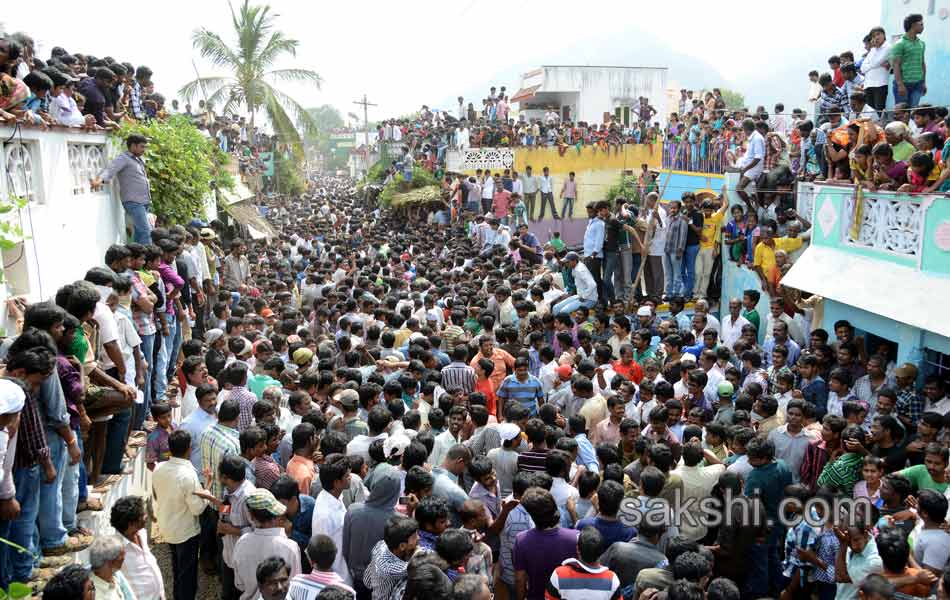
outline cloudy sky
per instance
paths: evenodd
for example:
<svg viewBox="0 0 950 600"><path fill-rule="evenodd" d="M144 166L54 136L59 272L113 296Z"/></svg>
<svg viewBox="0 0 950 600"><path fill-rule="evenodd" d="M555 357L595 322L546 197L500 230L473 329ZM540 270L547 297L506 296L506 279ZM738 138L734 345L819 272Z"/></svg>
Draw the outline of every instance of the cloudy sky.
<svg viewBox="0 0 950 600"><path fill-rule="evenodd" d="M585 55L585 47L605 38L634 40L644 30L683 54L711 65L726 81L759 103L787 100L769 97L770 74L783 81L782 66L823 68L823 57L848 49L859 50L861 37L879 20L880 6L875 0L800 0L796 3L744 0L714 3L689 0L650 3L613 1L511 0L500 3L473 0L341 1L271 0L280 28L301 42L296 61L289 59L278 66L312 68L326 80L322 89L289 86L285 89L307 106L330 103L345 113L362 110L351 102L365 94L379 106L370 113L370 119L401 115L416 109L422 104L443 105L459 94L495 82L516 90L519 81L494 81L513 64L542 64L556 51L576 47L577 64L587 64L598 57ZM192 62L204 76L213 72L192 50L191 35L196 27L206 27L231 40L229 5L223 0L166 0L156 3L101 0L88 4L51 0L38 7L6 12L2 20L6 31L26 30L38 41L40 58L47 58L53 46L150 66L159 90L169 98L196 73ZM636 57L626 62L636 66ZM679 81L672 71L670 81Z"/></svg>

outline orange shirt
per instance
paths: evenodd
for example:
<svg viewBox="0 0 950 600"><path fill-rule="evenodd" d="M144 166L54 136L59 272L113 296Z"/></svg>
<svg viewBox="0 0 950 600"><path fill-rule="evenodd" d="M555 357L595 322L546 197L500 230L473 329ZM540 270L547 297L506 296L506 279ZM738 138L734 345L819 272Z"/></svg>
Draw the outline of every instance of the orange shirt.
<svg viewBox="0 0 950 600"><path fill-rule="evenodd" d="M491 379L477 379L473 391L481 393L486 397L486 407L490 415L496 416L496 406L497 398L495 392L495 387Z"/></svg>
<svg viewBox="0 0 950 600"><path fill-rule="evenodd" d="M614 371L637 384L639 384L643 377L643 373L642 369L638 363L632 360L629 365L625 365L620 361L612 361L611 365Z"/></svg>
<svg viewBox="0 0 950 600"><path fill-rule="evenodd" d="M312 482L316 474L314 463L311 459L299 455L295 455L287 462L286 473L289 475L298 483L300 493L309 495Z"/></svg>
<svg viewBox="0 0 950 600"><path fill-rule="evenodd" d="M470 362L470 366L475 370L477 374L481 375L482 371L478 365L478 361L482 358L489 358L494 364L494 370L489 378L492 382L495 390L497 390L508 373L507 368L513 369L515 360L509 353L499 348L494 348L491 357L484 357L480 351Z"/></svg>

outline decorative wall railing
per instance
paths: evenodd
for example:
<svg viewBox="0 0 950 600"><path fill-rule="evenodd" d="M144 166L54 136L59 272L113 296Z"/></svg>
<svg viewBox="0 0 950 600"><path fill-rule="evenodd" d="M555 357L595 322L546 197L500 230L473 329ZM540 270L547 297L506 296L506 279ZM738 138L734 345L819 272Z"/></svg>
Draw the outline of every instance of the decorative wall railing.
<svg viewBox="0 0 950 600"><path fill-rule="evenodd" d="M446 152L446 167L448 171L455 172L469 171L479 169L501 169L512 168L515 158L513 149L508 148L469 148Z"/></svg>
<svg viewBox="0 0 950 600"><path fill-rule="evenodd" d="M105 165L106 147L102 144L68 143L67 146L73 194L78 195L90 192L90 183Z"/></svg>
<svg viewBox="0 0 950 600"><path fill-rule="evenodd" d="M33 202L42 200L40 180L40 165L38 144L33 141L15 140L0 144L0 165L6 176L6 193Z"/></svg>
<svg viewBox="0 0 950 600"><path fill-rule="evenodd" d="M842 228L845 243L852 246L884 251L908 257L918 257L922 249L926 208L923 199L889 196L891 195L871 195L865 192L859 196L857 193L847 198L843 205L845 227Z"/></svg>

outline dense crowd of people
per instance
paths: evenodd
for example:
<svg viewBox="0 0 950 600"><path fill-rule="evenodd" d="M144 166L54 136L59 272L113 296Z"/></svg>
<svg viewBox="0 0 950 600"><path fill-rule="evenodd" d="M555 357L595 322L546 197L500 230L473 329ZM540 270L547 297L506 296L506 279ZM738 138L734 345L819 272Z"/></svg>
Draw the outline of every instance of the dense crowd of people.
<svg viewBox="0 0 950 600"><path fill-rule="evenodd" d="M1 395L7 443L1 536L31 551L2 548L1 582L34 580L48 599L77 598L88 585L97 598L195 598L199 568L217 577L227 598L481 598L598 597L757 598L781 594L855 597L946 594L950 536L946 532L950 398L940 377L920 378L914 364L893 365L886 347L870 349L847 322L836 323L834 333L800 327L777 301L766 316L755 313L756 296L732 303L720 320L707 312L656 314L657 300L583 304L597 288L581 257L563 248L537 262L514 262L501 246L483 252L476 238L496 225L479 220L439 230L369 205L347 180L321 177L303 198L273 200L267 215L282 236L271 243L233 239L222 249L214 230L200 225L150 230L150 243L113 246L83 280L60 289L53 300L24 307L21 333L7 345ZM127 467L126 446L143 445L152 477L152 498L121 497L110 509L115 535L90 540L76 525L76 510L91 509L85 483L106 486ZM701 521L694 501L734 494L759 502L770 519L727 525ZM867 498L866 508L784 528L776 521L811 499ZM151 520L172 555L173 590L166 590L146 533ZM56 558L89 544L89 566L61 565ZM677 519L640 519L658 507L676 510Z"/></svg>
<svg viewBox="0 0 950 600"><path fill-rule="evenodd" d="M748 186L775 175L773 126L757 112L740 122L748 147L737 161L744 209L713 197L660 204L655 180L644 170L641 202L588 202L588 227L578 252L553 236L544 246L530 230L533 212L507 210L528 192L516 173L447 178L448 204L436 226L378 206L346 178L320 175L302 197L270 197L263 212L280 237L257 241L202 221L155 229L147 214L148 178L135 172L148 140L134 136L97 184L117 176L124 201L137 203L134 242L109 247L101 262L44 302L9 301L18 330L0 346L0 539L0 588L23 581L46 600L197 598L200 578L216 580L224 598L276 600L584 599L693 600L950 598L950 400L944 373L921 372L915 363L896 364L890 343L872 344L848 322L811 320L822 300L781 289L782 270L801 247L811 223L787 207L773 184ZM707 298L712 266L719 254L754 267L770 300L767 315L756 311L762 293L749 289L715 316ZM96 494L110 494L142 453L152 482L150 496L109 497L110 535L93 536L81 526L80 512L105 510ZM853 125L857 137L878 135L871 115ZM433 150L413 143L398 169ZM172 567L161 568L152 548L166 544ZM879 141L872 160L894 151L889 141ZM11 58L13 45L2 39L0 57ZM918 144L939 125L902 143ZM483 103L495 116L506 101ZM899 91L914 83L905 67ZM868 186L898 187L874 178ZM491 184L491 206L480 191Z"/></svg>

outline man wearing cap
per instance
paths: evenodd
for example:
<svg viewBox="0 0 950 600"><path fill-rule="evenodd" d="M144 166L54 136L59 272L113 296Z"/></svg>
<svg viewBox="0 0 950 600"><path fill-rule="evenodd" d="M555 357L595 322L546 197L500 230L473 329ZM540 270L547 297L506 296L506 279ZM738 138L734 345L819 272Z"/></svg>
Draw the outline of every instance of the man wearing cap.
<svg viewBox="0 0 950 600"><path fill-rule="evenodd" d="M10 510L13 506L18 506L14 497L15 493L12 474L17 438L17 431L19 424L19 414L25 403L25 393L19 385L8 379L0 379L0 519L8 519ZM15 432L11 436L10 431Z"/></svg>
<svg viewBox="0 0 950 600"><path fill-rule="evenodd" d="M581 262L580 257L576 252L569 252L564 257L563 264L568 267L574 280L577 293L566 298L553 307L553 314L557 315L563 313L571 314L580 307L592 308L598 302L598 287L595 279L591 272L585 264Z"/></svg>
<svg viewBox="0 0 950 600"><path fill-rule="evenodd" d="M296 542L288 538L280 522L280 517L286 513L286 507L274 497L269 490L257 489L246 496L245 505L249 511L254 527L252 531L241 536L234 548L234 565L235 585L242 592L240 600L250 600L258 597L257 566L265 560L275 556L283 559L289 569L291 578L301 573L300 551Z"/></svg>
<svg viewBox="0 0 950 600"><path fill-rule="evenodd" d="M733 384L728 381L723 381L718 384L717 388L718 402L719 406L715 416L712 422L720 423L726 426L732 426L734 423L735 410L733 406L734 388Z"/></svg>

